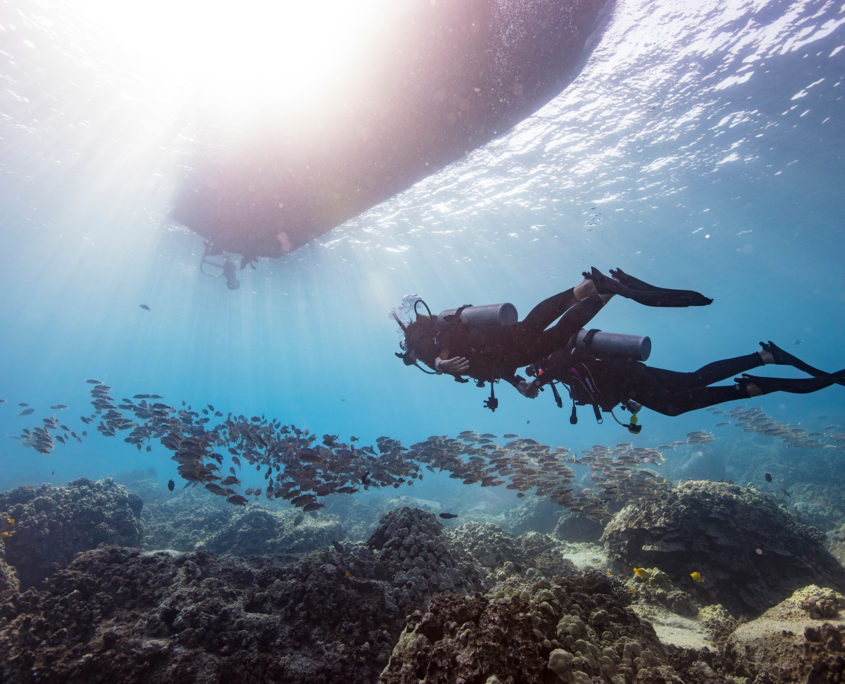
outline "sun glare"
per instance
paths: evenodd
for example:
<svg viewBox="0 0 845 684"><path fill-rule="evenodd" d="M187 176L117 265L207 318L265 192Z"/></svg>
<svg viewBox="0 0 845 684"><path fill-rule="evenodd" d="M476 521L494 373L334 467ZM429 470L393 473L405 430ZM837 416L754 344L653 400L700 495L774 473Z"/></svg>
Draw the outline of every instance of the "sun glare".
<svg viewBox="0 0 845 684"><path fill-rule="evenodd" d="M389 0L303 0L296 2L284 0L148 0L142 3L119 0L80 0L88 18L118 60L127 62L143 79L170 95L177 92L219 119L252 117L263 111L305 111L349 73L364 54L371 37L388 21L391 10Z"/></svg>

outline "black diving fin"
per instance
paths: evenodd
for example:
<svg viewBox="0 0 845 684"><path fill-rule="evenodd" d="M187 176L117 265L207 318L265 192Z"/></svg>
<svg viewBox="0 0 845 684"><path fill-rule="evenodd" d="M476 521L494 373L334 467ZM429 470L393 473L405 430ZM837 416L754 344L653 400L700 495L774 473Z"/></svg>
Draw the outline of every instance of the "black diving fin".
<svg viewBox="0 0 845 684"><path fill-rule="evenodd" d="M583 274L593 281L600 294L617 294L633 300L644 305L658 307L674 307L705 306L711 304L713 300L696 291L664 288L657 287L635 278L618 269L610 270L612 277L608 277L592 266L590 274Z"/></svg>

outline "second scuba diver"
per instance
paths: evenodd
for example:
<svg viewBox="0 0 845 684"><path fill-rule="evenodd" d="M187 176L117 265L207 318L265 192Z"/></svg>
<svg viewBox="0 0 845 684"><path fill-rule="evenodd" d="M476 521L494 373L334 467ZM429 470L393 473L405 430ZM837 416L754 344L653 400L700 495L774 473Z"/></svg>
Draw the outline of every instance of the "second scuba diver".
<svg viewBox="0 0 845 684"><path fill-rule="evenodd" d="M393 313L404 334L400 359L432 374L450 373L458 382L467 382L463 375L475 379L479 387L490 381L492 394L484 405L494 411L498 404L493 393L493 382L504 378L524 395L533 398L544 384L551 384L557 401L561 404L553 383L558 381L566 385L574 402L571 422L575 422L574 404L591 404L600 420L600 410L610 411L620 403L636 412L639 404L669 416L720 403L780 391L805 394L845 380L845 370L831 375L809 366L770 342L759 352L711 363L690 374L649 367L644 364L651 346L648 339L582 330L615 293L648 306L679 307L708 305L713 301L698 292L655 287L616 269L608 277L593 267L580 284L540 302L522 321L516 321L516 310L509 304L476 307L466 306L434 316L421 299L414 301L415 320L405 324ZM708 388L710 384L768 363L791 365L815 376L808 379L783 379L743 375L732 385ZM526 366L535 379L530 382L516 373L518 369ZM626 426L633 431L639 431L633 423Z"/></svg>

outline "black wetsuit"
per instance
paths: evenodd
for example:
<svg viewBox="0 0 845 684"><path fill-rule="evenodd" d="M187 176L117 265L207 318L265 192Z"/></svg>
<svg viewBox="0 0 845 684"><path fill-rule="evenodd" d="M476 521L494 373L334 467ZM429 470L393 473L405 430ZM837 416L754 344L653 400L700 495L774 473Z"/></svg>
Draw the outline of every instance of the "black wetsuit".
<svg viewBox="0 0 845 684"><path fill-rule="evenodd" d="M629 399L633 400L654 411L670 416L676 416L693 410L750 397L745 385L752 381L763 395L776 390L794 393L809 393L843 380L842 371L831 375L817 371L820 376L808 379L793 379L749 377L730 385L708 386L713 383L728 379L764 364L759 354L755 353L712 362L692 372L678 372L649 366L641 362L623 359L603 359L582 355L573 355L570 350L559 350L537 366L542 370L539 377L546 381L559 380L566 384L573 399L580 404L593 404L606 411Z"/></svg>

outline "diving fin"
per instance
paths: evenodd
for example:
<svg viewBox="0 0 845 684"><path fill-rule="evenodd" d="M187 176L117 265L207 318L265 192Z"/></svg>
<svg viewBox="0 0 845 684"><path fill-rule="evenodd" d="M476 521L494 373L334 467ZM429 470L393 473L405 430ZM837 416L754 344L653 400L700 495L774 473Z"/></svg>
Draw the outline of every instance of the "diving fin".
<svg viewBox="0 0 845 684"><path fill-rule="evenodd" d="M766 343L762 342L759 343L763 350L771 353L776 365L788 365L815 377L826 376L826 372L811 366L778 346L770 340ZM845 381L840 380L838 384L845 384Z"/></svg>
<svg viewBox="0 0 845 684"><path fill-rule="evenodd" d="M676 307L703 306L711 304L713 300L695 291L664 288L656 287L630 276L619 269L611 270L612 277L608 277L592 266L590 274L584 273L585 277L593 281L599 294L617 294L633 300L644 305L658 307Z"/></svg>
<svg viewBox="0 0 845 684"><path fill-rule="evenodd" d="M841 383L845 378L845 369L832 374L823 374L817 377L802 379L770 378L745 374L733 380L744 389L749 384L753 384L764 394L779 391L791 393L811 393L837 383Z"/></svg>

